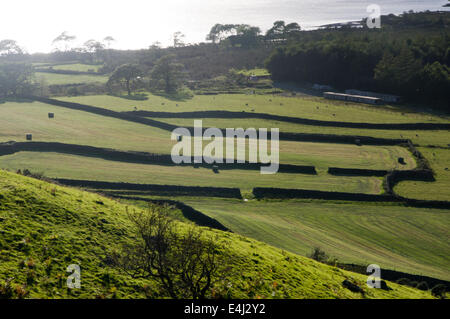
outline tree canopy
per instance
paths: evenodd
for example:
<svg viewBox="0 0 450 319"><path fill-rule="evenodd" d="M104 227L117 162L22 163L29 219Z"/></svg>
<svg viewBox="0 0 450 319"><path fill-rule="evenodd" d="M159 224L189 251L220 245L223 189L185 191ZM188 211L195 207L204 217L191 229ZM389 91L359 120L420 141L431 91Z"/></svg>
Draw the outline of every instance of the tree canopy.
<svg viewBox="0 0 450 319"><path fill-rule="evenodd" d="M32 87L33 83L32 84L33 69L31 65L20 63L4 63L0 65L0 96L5 97L11 96L15 96L19 94L28 93Z"/></svg>
<svg viewBox="0 0 450 319"><path fill-rule="evenodd" d="M167 55L158 59L155 64L151 72L152 84L153 87L159 89L163 89L166 93L171 94L176 92L181 86L183 82L184 78L183 70L185 66L175 61L175 55Z"/></svg>
<svg viewBox="0 0 450 319"><path fill-rule="evenodd" d="M116 68L110 77L107 84L108 88L112 91L116 88L120 89L125 88L129 96L131 95L132 91L139 87L139 84L142 83L142 78L143 74L139 66L134 64L125 64Z"/></svg>

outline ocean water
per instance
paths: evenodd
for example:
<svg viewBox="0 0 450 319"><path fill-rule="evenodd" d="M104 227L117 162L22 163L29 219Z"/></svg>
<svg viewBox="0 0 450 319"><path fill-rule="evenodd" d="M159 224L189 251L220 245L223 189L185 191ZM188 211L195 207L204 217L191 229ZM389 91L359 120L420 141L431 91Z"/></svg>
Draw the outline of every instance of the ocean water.
<svg viewBox="0 0 450 319"><path fill-rule="evenodd" d="M117 40L112 47L119 49L133 49L144 48L157 41L170 46L173 33L179 31L185 33L185 43L196 43L204 41L206 36L213 25L217 23L243 23L258 26L264 31L270 28L274 21L298 22L303 29L310 29L324 24L360 20L368 16L367 7L371 4L379 4L382 14L399 14L405 11L450 10L442 7L448 1L444 0L279 0L109 0L76 0L65 1L64 6L60 0L17 0L13 1L2 1L0 10L3 14L0 20L0 39L14 39L31 52L49 52L52 48L52 40L62 32L66 31L77 37L74 47L79 46L89 39L101 40L106 36L112 36ZM70 6L65 4L73 2Z"/></svg>
<svg viewBox="0 0 450 319"><path fill-rule="evenodd" d="M215 23L244 23L258 26L265 30L271 27L272 23L277 20L283 20L289 22L297 22L305 29L309 29L326 24L358 20L368 16L367 7L371 4L376 4L380 6L381 14L399 14L410 10L419 11L432 10L432 11L449 9L441 7L448 2L444 0L373 0L369 1L359 0L219 0L211 0L207 1L199 0L189 0L189 7L182 6L187 13L186 19L192 23L190 28L187 23L184 32L188 35L189 33L199 41L204 39L199 33L200 27L194 27L195 23L211 26ZM206 33L202 27L202 34Z"/></svg>
<svg viewBox="0 0 450 319"><path fill-rule="evenodd" d="M369 1L359 0L188 0L166 0L167 5L164 10L173 18L167 28L176 27L186 35L186 42L194 43L205 41L205 36L213 25L217 23L243 23L258 26L264 31L270 28L275 20L282 20L289 22L298 22L303 29L311 29L326 24L359 20L368 17L367 7L371 4L376 4L380 6L381 14L399 14L411 10L417 11L436 10L449 11L442 6L448 2L444 0L373 0ZM166 45L167 38L160 37L159 41Z"/></svg>

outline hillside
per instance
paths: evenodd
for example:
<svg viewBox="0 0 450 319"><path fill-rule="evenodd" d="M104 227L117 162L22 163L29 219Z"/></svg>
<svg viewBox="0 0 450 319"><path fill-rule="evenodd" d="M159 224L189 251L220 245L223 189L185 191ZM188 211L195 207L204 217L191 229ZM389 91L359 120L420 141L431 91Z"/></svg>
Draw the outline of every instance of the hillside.
<svg viewBox="0 0 450 319"><path fill-rule="evenodd" d="M0 293L4 290L5 282L11 278L15 297L19 295L32 298L55 298L74 297L97 298L163 297L155 282L133 279L108 266L107 254L131 239L131 224L125 216L127 211L140 209L132 206L126 206L110 199L75 189L63 187L0 170ZM259 297L268 298L431 298L430 293L391 283L387 284L393 290L370 289L365 285L366 277L318 263L310 259L293 254L236 234L214 231L221 242L225 243L235 257L234 270L239 270L220 287L216 287L222 296L237 298ZM80 264L82 288L71 290L66 288L66 267L71 264ZM364 289L364 295L352 292L341 285L345 279L355 282Z"/></svg>

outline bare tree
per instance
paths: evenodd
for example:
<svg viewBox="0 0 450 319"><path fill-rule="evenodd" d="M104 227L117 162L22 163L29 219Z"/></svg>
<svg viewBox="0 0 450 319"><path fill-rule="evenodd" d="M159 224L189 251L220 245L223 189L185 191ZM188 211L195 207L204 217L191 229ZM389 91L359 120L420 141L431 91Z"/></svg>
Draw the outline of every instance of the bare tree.
<svg viewBox="0 0 450 319"><path fill-rule="evenodd" d="M182 32L178 31L173 34L173 43L175 48L184 47L185 45L184 40L185 36Z"/></svg>
<svg viewBox="0 0 450 319"><path fill-rule="evenodd" d="M134 278L156 278L169 296L176 299L183 298L202 299L206 297L216 279L220 267L226 265L223 249L213 237L207 235L201 227L189 226L187 230L180 228L167 214L165 209L155 207L144 213L130 213L129 217L135 227L137 240L134 244L124 246L122 251L113 255L114 264L124 270ZM225 258L229 262L231 258Z"/></svg>
<svg viewBox="0 0 450 319"><path fill-rule="evenodd" d="M106 36L103 40L104 44L105 42L105 46L108 50L109 49L111 48L111 44L116 41L112 36Z"/></svg>
<svg viewBox="0 0 450 319"><path fill-rule="evenodd" d="M0 56L9 55L20 55L25 54L23 50L18 44L15 40L7 39L5 40L1 40L0 43Z"/></svg>
<svg viewBox="0 0 450 319"><path fill-rule="evenodd" d="M57 37L53 40L52 44L57 46L57 50L58 48L58 44L62 43L64 46L64 51L69 51L70 42L71 44L76 38L76 36L70 35L69 35L67 31L65 31L62 33Z"/></svg>

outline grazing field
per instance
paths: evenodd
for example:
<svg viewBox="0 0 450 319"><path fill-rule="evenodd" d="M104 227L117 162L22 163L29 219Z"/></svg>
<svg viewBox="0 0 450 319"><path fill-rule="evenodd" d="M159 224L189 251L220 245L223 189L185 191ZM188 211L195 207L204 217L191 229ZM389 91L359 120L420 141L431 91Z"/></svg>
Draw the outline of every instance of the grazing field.
<svg viewBox="0 0 450 319"><path fill-rule="evenodd" d="M255 187L274 187L372 194L383 194L382 177L338 176L327 174L328 167L386 170L412 170L418 165L411 153L403 146L384 146L280 141L280 164L315 165L318 175L279 173L275 175L262 175L256 170L221 170L217 173L205 168L137 164L76 155L45 152L22 152L0 157L0 167L11 170L26 169L54 178L166 185L237 187L248 201L215 198L150 196L144 192L132 195L144 199L154 198L178 200L217 220L235 233L254 238L291 252L306 255L316 246L343 262L376 263L386 268L450 280L448 269L450 250L447 230L450 224L450 216L446 210L410 208L399 204L342 202L305 200L255 201L250 191ZM450 118L418 113L402 108L390 106L378 107L330 101L314 97L291 97L235 94L211 96L197 96L184 102L149 94L149 100L139 101L105 95L97 96L62 97L57 99L101 107L120 112L139 110L163 112L181 112L215 110L255 112L328 121L383 123L450 123ZM176 141L171 141L169 131L118 119L35 102L7 103L0 104L0 142L25 140L25 134L32 133L34 141L58 142L122 150L169 154ZM359 135L394 139L411 139L430 163L436 175L436 182L402 182L394 188L399 195L411 198L448 201L450 193L450 176L448 172L450 130L395 130L361 129L299 124L262 119L203 118L203 127L279 128L281 132L313 133L343 135ZM193 126L194 119L182 118L155 118L156 120L180 126ZM47 112L55 112L55 119L48 119ZM404 158L405 164L398 164L399 157Z"/></svg>
<svg viewBox="0 0 450 319"><path fill-rule="evenodd" d="M25 141L25 134L32 133L35 141L55 142L84 145L125 150L133 150L160 153L170 153L172 142L167 131L152 127L93 114L54 106L37 102L29 102L17 103L7 102L0 105L0 141ZM48 112L52 112L56 115L54 119L48 119Z"/></svg>
<svg viewBox="0 0 450 319"><path fill-rule="evenodd" d="M170 100L161 96L149 95L149 100L141 101L135 101L107 95L68 97L62 97L57 99L73 102L102 107L117 111L133 111L135 107L139 110L175 112L214 110L236 111L255 112L320 120L350 122L391 123L413 123L418 122L441 123L449 123L450 119L440 117L436 115L426 115L405 110L390 106L371 106L353 103L343 103L315 97L305 97L301 98L266 95L221 94L223 95L198 95L191 99L183 101Z"/></svg>
<svg viewBox="0 0 450 319"><path fill-rule="evenodd" d="M448 267L450 260L450 238L447 230L450 225L450 213L445 210L410 208L392 205L337 203L322 201L254 201L245 202L229 199L187 199L179 199L198 210L216 219L225 226L240 234L261 240L281 248L303 255L310 253L314 247L320 247L327 253L343 262L363 264L376 263L383 267L416 274L432 274L445 280L450 280L450 271Z"/></svg>
<svg viewBox="0 0 450 319"><path fill-rule="evenodd" d="M85 72L89 72L93 69L93 72L98 72L98 70L103 66L101 65L96 65L84 64L76 63L74 64L70 64L54 65L53 68L55 70L63 70L74 71Z"/></svg>
<svg viewBox="0 0 450 319"><path fill-rule="evenodd" d="M88 75L82 74L78 75L60 74L52 73L36 72L36 79L44 79L48 85L63 85L74 84L99 83L106 83L108 79L108 76L96 75Z"/></svg>
<svg viewBox="0 0 450 319"><path fill-rule="evenodd" d="M154 153L170 154L171 148L177 142L170 140L170 132L144 125L69 109L54 106L37 102L31 102L15 103L9 102L0 105L0 142L13 141L24 141L26 133L32 133L35 141L55 142L85 145L123 150L130 150ZM385 169L413 169L416 164L410 153L404 147L392 146L361 146L342 144L315 143L280 141L280 163L317 166L318 169L326 171L329 166L356 168ZM406 159L406 165L402 165L397 162L398 156ZM55 119L48 119L48 112L55 113Z"/></svg>
<svg viewBox="0 0 450 319"><path fill-rule="evenodd" d="M18 175L0 171L0 194L2 201L0 216L3 226L0 241L1 252L0 279L2 283L13 276L17 293L26 293L28 298L162 298L167 296L155 279L136 279L105 262L107 256L124 245L132 242L133 234L130 220L126 216L128 210L142 211L135 207L121 204L104 197L70 188L62 187ZM222 291L217 294L223 298L345 298L433 298L430 293L388 282L390 290L370 289L365 285L367 276L338 269L282 250L239 234L228 233L205 229L206 235L214 237L216 241L227 248L229 268L220 271L218 277L226 279L225 283L216 283ZM82 289L68 289L61 280L70 261L82 265ZM364 294L352 292L341 284L346 279L356 283L363 289ZM187 225L180 222L177 226L180 232L186 231ZM225 247L216 252L222 256ZM228 282L233 283L227 287Z"/></svg>
<svg viewBox="0 0 450 319"><path fill-rule="evenodd" d="M389 130L371 129L345 128L325 126L306 125L300 124L277 121L260 119L231 119L203 118L203 127L215 127L224 128L231 127L254 128L279 128L281 132L324 134L346 135L357 136L368 136L380 138L395 139L410 139L416 144L423 146L432 145L444 147L448 147L450 143L450 130ZM171 118L154 118L157 120L180 126L193 126L193 119Z"/></svg>
<svg viewBox="0 0 450 319"><path fill-rule="evenodd" d="M238 72L240 73L247 76L270 76L270 72L266 69L261 68L257 68L257 69L246 70L242 70Z"/></svg>
<svg viewBox="0 0 450 319"><path fill-rule="evenodd" d="M448 201L450 197L450 148L445 149L433 148L426 148L420 147L418 149L428 160L435 174L435 182L404 181L398 184L395 188L395 190L399 195L412 198L428 200L435 200Z"/></svg>
<svg viewBox="0 0 450 319"><path fill-rule="evenodd" d="M302 188L318 190L368 193L373 194L379 194L383 188L381 178L369 177L350 177L334 176L326 174L312 175L279 173L275 175L261 175L258 170L224 170L217 174L210 169L202 168L165 166L125 163L94 158L62 154L50 153L22 152L0 157L0 167L12 170L27 169L36 172L43 172L46 176L73 179L150 184L198 186L229 187L239 187L245 192L250 192L252 188L269 186L283 188Z"/></svg>

